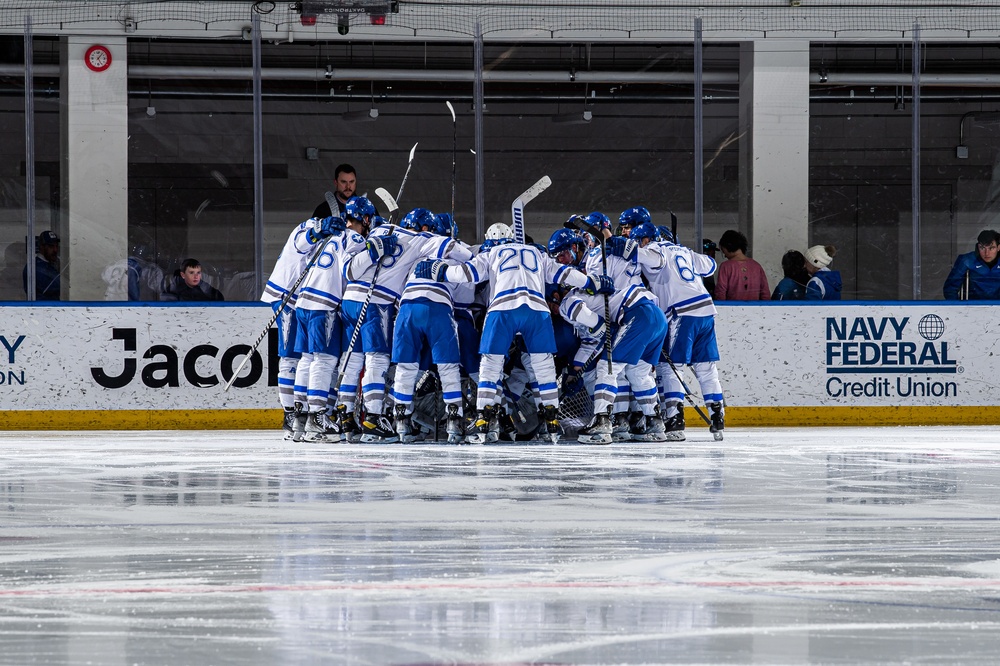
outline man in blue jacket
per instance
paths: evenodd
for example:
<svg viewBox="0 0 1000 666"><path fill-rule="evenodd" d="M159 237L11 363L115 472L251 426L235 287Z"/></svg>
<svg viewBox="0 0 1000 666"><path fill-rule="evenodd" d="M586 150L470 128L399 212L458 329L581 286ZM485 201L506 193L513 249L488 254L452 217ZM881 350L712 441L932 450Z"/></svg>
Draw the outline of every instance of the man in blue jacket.
<svg viewBox="0 0 1000 666"><path fill-rule="evenodd" d="M35 263L35 300L59 301L61 293L61 284L59 262L60 239L55 232L46 230L37 236ZM22 273L24 288L27 294L27 265Z"/></svg>
<svg viewBox="0 0 1000 666"><path fill-rule="evenodd" d="M993 230L984 230L978 236L975 250L958 256L952 269L944 284L944 298L950 300L1000 300L1000 265L998 265L998 245L1000 245L1000 234ZM966 291L966 276L968 276L968 286Z"/></svg>

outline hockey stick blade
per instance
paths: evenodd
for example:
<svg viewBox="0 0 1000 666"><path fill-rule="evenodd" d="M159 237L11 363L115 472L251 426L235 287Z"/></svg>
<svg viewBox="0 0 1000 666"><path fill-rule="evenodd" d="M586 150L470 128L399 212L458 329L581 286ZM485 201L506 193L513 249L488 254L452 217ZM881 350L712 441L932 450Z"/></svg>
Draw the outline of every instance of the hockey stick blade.
<svg viewBox="0 0 1000 666"><path fill-rule="evenodd" d="M328 191L324 193L325 200L329 207L331 216L339 216L339 209L340 211L339 203L335 195L332 192Z"/></svg>
<svg viewBox="0 0 1000 666"><path fill-rule="evenodd" d="M375 190L375 194L383 201L389 213L391 213L398 209L398 205L396 201L386 189L380 187Z"/></svg>
<svg viewBox="0 0 1000 666"><path fill-rule="evenodd" d="M572 215L564 224L564 228L577 229L593 235L596 239L600 239L604 236L598 228L588 223L584 217L579 215Z"/></svg>
<svg viewBox="0 0 1000 666"><path fill-rule="evenodd" d="M519 196L516 198L521 201L522 206L527 204L553 184L549 176L545 175Z"/></svg>

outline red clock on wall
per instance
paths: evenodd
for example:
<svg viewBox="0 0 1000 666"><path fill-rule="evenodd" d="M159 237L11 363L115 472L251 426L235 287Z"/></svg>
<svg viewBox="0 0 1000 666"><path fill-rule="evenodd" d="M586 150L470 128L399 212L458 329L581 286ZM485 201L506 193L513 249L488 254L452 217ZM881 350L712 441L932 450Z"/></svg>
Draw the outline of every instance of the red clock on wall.
<svg viewBox="0 0 1000 666"><path fill-rule="evenodd" d="M111 66L112 58L109 48L102 45L93 45L85 53L84 61L87 67L93 71L100 72L107 70Z"/></svg>

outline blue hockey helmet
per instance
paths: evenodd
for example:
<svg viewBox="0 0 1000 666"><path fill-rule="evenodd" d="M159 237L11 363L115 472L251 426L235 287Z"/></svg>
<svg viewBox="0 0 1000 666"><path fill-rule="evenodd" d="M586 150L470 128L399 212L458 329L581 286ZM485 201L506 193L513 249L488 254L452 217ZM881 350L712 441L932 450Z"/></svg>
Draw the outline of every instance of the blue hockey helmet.
<svg viewBox="0 0 1000 666"><path fill-rule="evenodd" d="M373 229L377 228L385 224L388 224L388 221L376 214L371 219L370 228Z"/></svg>
<svg viewBox="0 0 1000 666"><path fill-rule="evenodd" d="M606 230L610 232L612 228L612 224L609 218L604 214L598 211L593 211L584 218L588 224L596 228L602 232Z"/></svg>
<svg viewBox="0 0 1000 666"><path fill-rule="evenodd" d="M675 239L670 229L664 225L656 226L657 232L657 240L671 243L675 243Z"/></svg>
<svg viewBox="0 0 1000 666"><path fill-rule="evenodd" d="M643 239L655 240L657 236L657 228L652 223L646 222L633 227L629 234L629 239L639 241Z"/></svg>
<svg viewBox="0 0 1000 666"><path fill-rule="evenodd" d="M422 231L425 227L429 230L435 229L435 217L433 213L425 208L415 208L405 215L399 225L404 228L416 231Z"/></svg>
<svg viewBox="0 0 1000 666"><path fill-rule="evenodd" d="M454 236L455 223L450 213L441 213L434 216L435 223L432 232L438 235L452 237Z"/></svg>
<svg viewBox="0 0 1000 666"><path fill-rule="evenodd" d="M619 218L619 224L624 227L634 228L644 223L652 224L651 216L648 210L642 206L634 206L623 211Z"/></svg>
<svg viewBox="0 0 1000 666"><path fill-rule="evenodd" d="M355 196L348 199L345 205L345 217L360 221L367 221L367 219L377 214L375 207L365 196Z"/></svg>

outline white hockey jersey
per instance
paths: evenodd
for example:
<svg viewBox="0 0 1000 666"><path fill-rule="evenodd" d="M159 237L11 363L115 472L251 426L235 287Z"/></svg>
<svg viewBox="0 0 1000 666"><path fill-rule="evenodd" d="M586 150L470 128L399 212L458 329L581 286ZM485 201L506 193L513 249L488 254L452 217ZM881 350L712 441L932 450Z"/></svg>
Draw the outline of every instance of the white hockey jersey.
<svg viewBox="0 0 1000 666"><path fill-rule="evenodd" d="M383 225L372 231L368 238L393 234L397 236L398 244L392 255L382 258L382 267L379 271L372 297L372 304L392 304L400 298L415 264L422 259L433 258L446 258L453 249L459 247L453 239L424 232L419 232L392 225ZM344 293L344 301L364 302L376 267L367 252L359 252L347 265L346 276L349 281ZM442 288L442 294L448 292Z"/></svg>
<svg viewBox="0 0 1000 666"><path fill-rule="evenodd" d="M432 279L422 278L416 278L411 270L399 302L411 301L421 299L446 304L454 307L459 304L455 301L456 290L460 287L466 288L471 287L471 293L462 292L462 297L467 299L470 304L474 296L474 285L445 284ZM439 243L437 251L421 259L446 259L463 262L472 258L473 254L464 244L452 238L443 236L433 236Z"/></svg>
<svg viewBox="0 0 1000 666"><path fill-rule="evenodd" d="M260 300L267 303L279 302L285 298L291 288L304 271L316 247L316 243L310 241L308 232L312 227L314 221L310 219L298 225L290 234L266 283L265 288ZM289 300L289 305L294 306L298 295L293 295Z"/></svg>
<svg viewBox="0 0 1000 666"><path fill-rule="evenodd" d="M325 244L318 258L301 285L297 297L296 307L311 310L333 310L339 307L343 295L345 282L344 269L348 261L357 253L365 249L365 238L356 232L348 230L336 234L324 240Z"/></svg>
<svg viewBox="0 0 1000 666"><path fill-rule="evenodd" d="M490 301L488 311L512 310L526 304L530 309L549 313L549 306L545 299L545 283L582 287L588 282L585 274L569 266L562 265L534 246L514 243L505 243L456 266L449 267L446 271L446 282L468 282L475 283L490 280Z"/></svg>
<svg viewBox="0 0 1000 666"><path fill-rule="evenodd" d="M701 278L710 276L716 272L717 265L714 259L683 246L664 242L650 244L638 251L637 260L649 283L650 290L656 295L660 307L668 314L705 317L715 315L717 311L712 300L705 287Z"/></svg>

